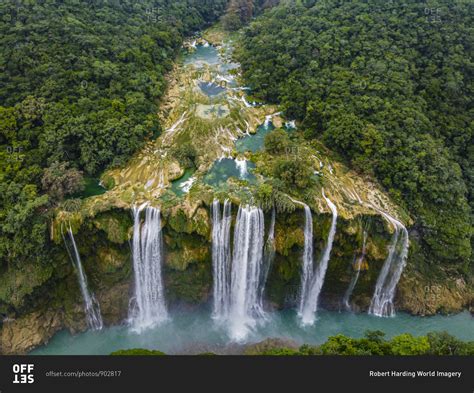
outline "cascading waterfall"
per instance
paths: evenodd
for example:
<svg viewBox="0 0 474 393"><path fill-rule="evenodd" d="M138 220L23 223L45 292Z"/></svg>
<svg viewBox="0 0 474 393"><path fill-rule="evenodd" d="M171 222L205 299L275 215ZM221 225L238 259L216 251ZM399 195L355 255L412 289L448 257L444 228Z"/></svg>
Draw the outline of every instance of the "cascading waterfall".
<svg viewBox="0 0 474 393"><path fill-rule="evenodd" d="M257 207L249 206L239 207L234 230L233 251L231 256L230 243L231 206L230 201L225 201L221 217L219 201L214 200L212 207L213 226L212 239L213 271L214 277L214 302L213 317L221 323L225 323L233 340L238 341L245 339L250 330L254 328L260 319L264 318L265 314L263 310L263 289L265 277L263 252L264 248L264 218L263 211ZM269 233L270 239L274 236L271 229Z"/></svg>
<svg viewBox="0 0 474 393"><path fill-rule="evenodd" d="M245 207L240 206L237 217L234 233L234 245L231 270L229 320L230 335L234 340L239 341L244 339L248 333L264 315L262 300L259 296L259 291L260 273L263 259L264 233L264 218L263 211L259 208L246 205Z"/></svg>
<svg viewBox="0 0 474 393"><path fill-rule="evenodd" d="M323 189L323 197L326 201L332 213L332 220L327 242L320 260L310 280L308 289L301 298L300 308L298 314L301 320L301 325L310 325L314 324L318 303L319 297L324 281L325 276L336 231L337 215L337 208L325 195ZM303 289L300 294L303 295Z"/></svg>
<svg viewBox="0 0 474 393"><path fill-rule="evenodd" d="M231 214L231 204L229 200L224 201L222 217L220 211L220 203L216 198L212 205L212 251L213 273L213 319L222 320L228 316L230 299L229 297L230 289L230 269L231 261L230 238Z"/></svg>
<svg viewBox="0 0 474 393"><path fill-rule="evenodd" d="M266 242L264 247L263 262L261 273L259 291L259 300L262 305L265 288L265 286L272 263L275 256L276 251L275 240L275 227L276 215L275 208L273 208L272 211L271 221Z"/></svg>
<svg viewBox="0 0 474 393"><path fill-rule="evenodd" d="M389 253L386 259L379 275L377 279L376 286L369 309L369 313L380 317L387 316L395 316L395 311L393 301L395 294L396 287L406 264L406 260L408 255L409 239L408 232L403 224L385 212L379 211L391 224L394 228L394 231L389 248Z"/></svg>
<svg viewBox="0 0 474 393"><path fill-rule="evenodd" d="M83 299L85 314L88 327L92 330L101 330L103 326L103 322L99 305L93 293L90 292L88 286L87 277L84 271L81 260L71 227L67 231L72 244L73 252L71 253L67 245L66 239L63 237L67 250L70 256L71 261L74 265Z"/></svg>
<svg viewBox="0 0 474 393"><path fill-rule="evenodd" d="M298 315L301 317L303 314L305 303L313 274L314 267L313 266L313 224L311 211L308 205L303 204L305 213L304 242L304 248L302 262L301 283L299 308L298 309Z"/></svg>
<svg viewBox="0 0 474 393"><path fill-rule="evenodd" d="M360 256L356 259L353 266L355 266L356 270L351 279L349 286L344 295L342 302L346 310L351 311L350 298L357 283L360 273L361 268L361 264L365 258L366 252L367 231L365 229L363 233L363 237L362 250Z"/></svg>
<svg viewBox="0 0 474 393"><path fill-rule="evenodd" d="M247 160L245 159L235 159L235 164L239 171L239 175L241 179L245 179L247 177L248 173L248 169Z"/></svg>
<svg viewBox="0 0 474 393"><path fill-rule="evenodd" d="M160 213L159 209L144 204L139 207L135 206L132 208L134 219L133 246L133 264L135 281L134 298L132 299L129 311L129 318L132 328L138 331L151 327L167 319L168 315L164 295L161 270L163 256L162 233ZM145 209L145 219L142 225L140 218L140 212Z"/></svg>

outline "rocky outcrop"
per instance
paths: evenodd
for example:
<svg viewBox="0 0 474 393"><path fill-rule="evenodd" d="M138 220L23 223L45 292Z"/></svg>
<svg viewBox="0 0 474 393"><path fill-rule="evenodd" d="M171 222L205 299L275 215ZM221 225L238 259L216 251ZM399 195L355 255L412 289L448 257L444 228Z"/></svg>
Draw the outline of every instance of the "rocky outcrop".
<svg viewBox="0 0 474 393"><path fill-rule="evenodd" d="M437 313L450 314L459 312L467 308L472 307L474 296L473 286L460 277L452 277L446 276L443 280L437 279L431 279L424 277L419 273L411 273L409 272L402 277L398 287L397 307L413 314L424 316L433 315Z"/></svg>
<svg viewBox="0 0 474 393"><path fill-rule="evenodd" d="M45 343L57 332L63 327L63 315L61 311L36 311L13 320L8 320L4 321L0 334L0 349L2 354L24 354L37 346Z"/></svg>

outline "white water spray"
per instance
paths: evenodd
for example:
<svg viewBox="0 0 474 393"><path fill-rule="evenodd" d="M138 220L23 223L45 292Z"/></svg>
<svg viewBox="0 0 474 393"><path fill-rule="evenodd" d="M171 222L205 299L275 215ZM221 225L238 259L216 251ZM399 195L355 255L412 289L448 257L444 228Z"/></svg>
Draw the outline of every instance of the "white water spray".
<svg viewBox="0 0 474 393"><path fill-rule="evenodd" d="M135 292L129 311L129 319L133 329L139 331L156 325L169 318L165 302L161 268L163 256L162 233L160 213L159 209L144 204L140 206L132 208L134 219L133 248L133 263L135 282ZM142 225L140 218L140 212L145 209L145 219Z"/></svg>
<svg viewBox="0 0 474 393"><path fill-rule="evenodd" d="M240 206L237 215L234 232L232 258L230 250L230 227L231 219L230 202L225 201L222 217L220 213L219 201L214 201L212 206L213 228L212 238L214 287L214 303L213 318L226 325L232 340L239 341L244 340L248 334L265 315L263 310L262 287L266 284L261 280L265 272L262 271L264 242L264 218L263 211L257 207L247 206Z"/></svg>
<svg viewBox="0 0 474 393"><path fill-rule="evenodd" d="M183 182L180 186L181 190L185 193L188 193L197 179L196 177L192 177L187 180Z"/></svg>
<svg viewBox="0 0 474 393"><path fill-rule="evenodd" d="M264 216L262 210L258 208L249 206L240 207L238 212L234 234L234 246L231 270L230 299L229 320L230 336L237 341L243 340L248 335L249 331L255 327L259 319L264 316L262 301L258 295L260 273L263 257Z"/></svg>
<svg viewBox="0 0 474 393"><path fill-rule="evenodd" d="M306 292L304 297L301 300L302 303L298 314L301 320L301 325L312 325L315 321L315 317L318 305L319 296L323 285L325 276L336 231L337 215L337 208L325 195L323 189L323 196L332 212L332 220L327 242L320 260L310 280L309 288Z"/></svg>
<svg viewBox="0 0 474 393"><path fill-rule="evenodd" d="M237 159L239 158L235 159L235 164L239 171L239 175L241 179L245 179L248 175L248 169L247 160L245 159Z"/></svg>
<svg viewBox="0 0 474 393"><path fill-rule="evenodd" d="M87 277L84 271L81 260L71 227L67 231L73 247L73 252L71 253L63 236L63 239L77 274L79 284L83 299L84 307L88 328L92 330L101 330L103 326L102 318L99 304L96 299L93 293L90 292L88 286Z"/></svg>
<svg viewBox="0 0 474 393"><path fill-rule="evenodd" d="M305 213L304 242L304 248L302 262L301 283L299 308L298 309L298 315L301 316L303 312L307 295L310 289L310 285L313 274L314 267L313 266L313 224L311 211L308 205L303 204Z"/></svg>
<svg viewBox="0 0 474 393"><path fill-rule="evenodd" d="M375 289L369 309L369 313L380 317L391 316L395 316L395 310L393 302L396 288L406 263L408 254L409 240L408 232L403 224L385 212L379 211L391 224L394 228L394 231L389 248L389 253L380 272L377 280Z"/></svg>
<svg viewBox="0 0 474 393"><path fill-rule="evenodd" d="M229 295L230 291L230 269L231 261L230 238L231 214L231 204L229 200L224 201L223 211L221 216L219 200L215 199L211 207L212 217L212 251L213 273L213 319L222 320L228 316L230 299Z"/></svg>

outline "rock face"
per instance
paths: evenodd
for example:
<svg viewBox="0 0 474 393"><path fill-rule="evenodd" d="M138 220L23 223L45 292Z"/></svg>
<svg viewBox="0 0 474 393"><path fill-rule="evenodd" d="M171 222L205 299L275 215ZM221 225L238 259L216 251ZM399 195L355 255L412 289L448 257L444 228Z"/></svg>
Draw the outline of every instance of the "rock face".
<svg viewBox="0 0 474 393"><path fill-rule="evenodd" d="M398 300L397 305L399 309L405 310L413 314L424 316L439 313L449 314L458 312L462 309L472 307L474 296L472 289L462 278L453 278L445 277L441 282L427 279L420 275L420 274L406 274L401 280L398 287Z"/></svg>
<svg viewBox="0 0 474 393"><path fill-rule="evenodd" d="M56 262L54 280L45 282L34 290L38 295L34 297L26 293L21 299L13 298L15 303L7 307L6 318L0 332L0 351L5 354L24 353L46 342L58 331L64 328L75 334L86 329L82 303L76 277L67 256L65 253L57 255L62 262ZM165 256L163 271L167 302L172 306L177 304L188 307L196 307L211 300L212 288L211 225L209 218L209 206L201 200L200 204L188 203L165 213L163 233ZM83 225L77 234L76 239L90 286L99 301L105 325L119 324L126 320L133 281L130 248L129 244L132 226L129 210L102 212L99 217L100 225L96 225L97 218L88 225ZM369 306L376 280L387 253L391 235L380 216L362 216L351 219L340 218L321 297L322 308L341 310L341 301L354 273L353 256L361 251L361 227L368 228L367 248L358 281L351 298L353 311L365 312ZM270 270L265 292L266 308L295 307L300 284L301 258L304 243L303 227L305 218L301 208L293 212L277 214L275 229L276 255ZM419 315L431 315L438 312L449 313L460 311L472 302L472 286L457 276L450 279L429 280L409 267L403 275L398 287L397 308ZM330 213L313 213L315 261L324 247L331 220ZM265 215L266 231L270 220L270 212ZM234 225L236 210L234 206L231 233ZM15 304L22 305L17 310ZM10 285L15 290L13 281Z"/></svg>
<svg viewBox="0 0 474 393"><path fill-rule="evenodd" d="M24 354L35 347L46 342L57 332L63 327L62 313L59 311L49 311L45 312L41 311L37 311L23 316L15 320L4 321L0 334L0 349L2 354Z"/></svg>

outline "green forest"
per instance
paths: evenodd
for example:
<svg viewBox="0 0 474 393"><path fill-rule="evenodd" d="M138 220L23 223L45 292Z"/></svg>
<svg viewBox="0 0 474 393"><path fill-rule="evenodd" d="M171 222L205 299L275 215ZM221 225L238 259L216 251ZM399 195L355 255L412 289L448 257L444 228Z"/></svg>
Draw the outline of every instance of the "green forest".
<svg viewBox="0 0 474 393"><path fill-rule="evenodd" d="M416 259L419 266L442 266L467 273L472 270L472 220L474 176L472 53L473 47L473 2L441 0L422 2L405 2L372 0L361 2L327 0L323 1L284 1L260 16L243 30L237 55L242 67L245 82L256 99L281 104L287 118L299 120L307 138L320 140L360 173L376 177L398 203L409 212L415 222L410 233L412 244L418 243Z"/></svg>
<svg viewBox="0 0 474 393"><path fill-rule="evenodd" d="M53 246L48 240L48 221L55 207L69 195L74 195L84 187L84 178L97 176L106 168L122 164L148 139L160 134L160 126L156 115L160 98L166 87L166 73L171 70L183 39L216 20L226 8L226 0L86 0L19 0L0 3L0 160L0 259L4 268L6 263L20 266L24 261L47 263Z"/></svg>

